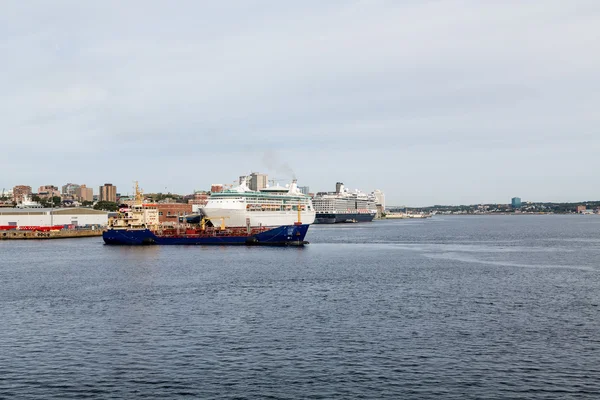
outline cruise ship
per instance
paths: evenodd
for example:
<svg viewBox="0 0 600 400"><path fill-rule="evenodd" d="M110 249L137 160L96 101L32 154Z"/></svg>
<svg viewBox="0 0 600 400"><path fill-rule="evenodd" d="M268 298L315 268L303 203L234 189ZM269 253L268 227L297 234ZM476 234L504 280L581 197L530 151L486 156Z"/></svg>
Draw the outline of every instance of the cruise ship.
<svg viewBox="0 0 600 400"><path fill-rule="evenodd" d="M276 186L264 188L258 191L252 191L243 181L239 186L216 193L211 193L207 203L201 210L202 214L210 219L224 219L225 225L229 227L262 226L279 226L292 225L299 222L303 224L312 224L315 220L315 211L310 197L299 191L296 180L293 180L289 187Z"/></svg>
<svg viewBox="0 0 600 400"><path fill-rule="evenodd" d="M328 224L348 222L369 222L373 220L376 214L376 203L374 195L366 194L357 190L351 192L345 188L343 182L336 182L336 192L321 192L316 195L313 202L316 213L315 223L320 224Z"/></svg>

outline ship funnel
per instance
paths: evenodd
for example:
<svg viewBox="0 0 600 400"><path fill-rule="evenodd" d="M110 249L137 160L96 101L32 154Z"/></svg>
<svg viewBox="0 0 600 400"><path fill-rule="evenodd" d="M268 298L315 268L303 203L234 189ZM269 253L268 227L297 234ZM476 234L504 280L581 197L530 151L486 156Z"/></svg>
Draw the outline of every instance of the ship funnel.
<svg viewBox="0 0 600 400"><path fill-rule="evenodd" d="M250 191L250 189L248 185L248 180L246 176L246 179L241 180L240 183L240 184L237 189L238 192L245 192Z"/></svg>
<svg viewBox="0 0 600 400"><path fill-rule="evenodd" d="M288 193L291 194L295 194L299 193L299 191L297 185L297 181L298 180L294 179L289 187Z"/></svg>

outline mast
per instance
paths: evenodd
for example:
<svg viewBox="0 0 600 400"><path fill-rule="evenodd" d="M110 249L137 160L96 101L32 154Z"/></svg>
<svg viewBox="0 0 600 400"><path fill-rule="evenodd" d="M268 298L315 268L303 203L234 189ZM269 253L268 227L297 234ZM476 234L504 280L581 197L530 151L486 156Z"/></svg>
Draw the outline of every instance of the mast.
<svg viewBox="0 0 600 400"><path fill-rule="evenodd" d="M143 194L142 190L140 190L139 186L138 181L135 181L135 204L136 208L139 207L138 211L141 212L142 217L141 219L143 227L146 228L148 227L147 220L147 214L143 206ZM134 210L135 212L135 207Z"/></svg>
<svg viewBox="0 0 600 400"><path fill-rule="evenodd" d="M299 199L297 207L297 214L298 212L297 219L297 223L296 221L295 225L301 225L301 203Z"/></svg>

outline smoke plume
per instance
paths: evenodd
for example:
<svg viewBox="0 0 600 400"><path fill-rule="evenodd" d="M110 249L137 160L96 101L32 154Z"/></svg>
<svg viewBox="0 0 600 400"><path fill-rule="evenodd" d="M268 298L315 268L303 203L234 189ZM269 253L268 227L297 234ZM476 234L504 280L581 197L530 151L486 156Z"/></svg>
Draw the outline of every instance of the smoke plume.
<svg viewBox="0 0 600 400"><path fill-rule="evenodd" d="M263 155L263 163L268 170L273 172L277 174L284 175L289 178L296 179L296 175L294 171L289 164L281 159L275 152L271 150L266 150Z"/></svg>

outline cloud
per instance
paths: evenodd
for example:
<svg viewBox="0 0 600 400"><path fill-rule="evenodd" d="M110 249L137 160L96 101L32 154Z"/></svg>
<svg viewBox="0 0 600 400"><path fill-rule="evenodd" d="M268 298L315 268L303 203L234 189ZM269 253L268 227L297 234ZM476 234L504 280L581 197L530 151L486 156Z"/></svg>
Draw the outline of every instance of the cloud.
<svg viewBox="0 0 600 400"><path fill-rule="evenodd" d="M599 73L600 5L594 1L449 1L333 1L225 3L182 1L174 5L149 1L87 3L68 1L32 5L16 1L4 3L0 21L0 49L3 55L0 108L4 112L0 142L5 150L0 165L4 171L27 156L29 168L16 170L0 178L0 185L62 183L75 179L94 187L107 180L127 187L138 178L147 190L162 189L167 181L171 191L188 192L265 166L264 154L275 155L292 167L302 183L323 191L339 180L364 190L382 189L393 204L425 204L464 201L499 201L517 194L524 198L565 197L560 185L569 185L571 198L599 198L600 193L589 185L592 170L598 170L600 84ZM543 179L557 161L586 167L550 184ZM444 183L464 181L459 190L450 190Z"/></svg>

